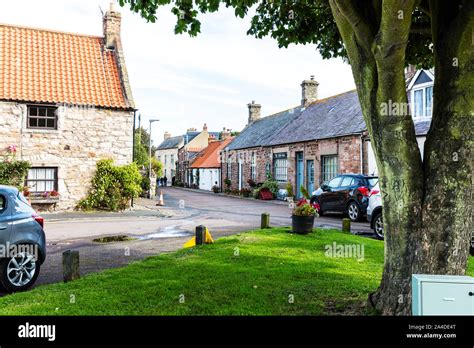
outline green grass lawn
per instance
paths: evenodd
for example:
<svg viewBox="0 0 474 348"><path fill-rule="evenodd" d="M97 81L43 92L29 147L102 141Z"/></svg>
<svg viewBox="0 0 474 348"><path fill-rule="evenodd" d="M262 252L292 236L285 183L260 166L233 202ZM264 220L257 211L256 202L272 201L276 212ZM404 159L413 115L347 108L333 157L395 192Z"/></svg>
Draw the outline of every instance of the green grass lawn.
<svg viewBox="0 0 474 348"><path fill-rule="evenodd" d="M266 230L258 230L220 239L214 244L161 255L133 263L126 267L89 275L77 281L41 286L31 291L7 296L0 299L0 315L303 315L346 314L368 314L365 305L368 293L376 289L380 281L383 262L383 242L342 233L336 230L317 229L314 233L304 236L289 234L285 227ZM335 242L339 245L364 245L364 259L333 257L327 257L325 247ZM474 263L471 257L469 274L474 275Z"/></svg>

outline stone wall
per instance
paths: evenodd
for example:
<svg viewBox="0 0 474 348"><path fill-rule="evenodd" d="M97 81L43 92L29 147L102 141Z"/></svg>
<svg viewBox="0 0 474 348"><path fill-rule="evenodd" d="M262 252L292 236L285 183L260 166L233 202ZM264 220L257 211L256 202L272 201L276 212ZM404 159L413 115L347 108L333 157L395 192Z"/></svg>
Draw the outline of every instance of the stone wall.
<svg viewBox="0 0 474 348"><path fill-rule="evenodd" d="M9 144L17 145L17 158L29 161L33 167L58 167L58 189L60 196L60 200L56 208L61 210L74 208L78 201L86 195L90 186L90 182L95 172L96 162L101 159L110 158L118 165L130 163L132 159L132 145L133 111L110 110L91 107L59 106L58 111L58 125L57 130L46 130L28 129L26 125L27 105L13 102L0 102L0 152L5 151Z"/></svg>

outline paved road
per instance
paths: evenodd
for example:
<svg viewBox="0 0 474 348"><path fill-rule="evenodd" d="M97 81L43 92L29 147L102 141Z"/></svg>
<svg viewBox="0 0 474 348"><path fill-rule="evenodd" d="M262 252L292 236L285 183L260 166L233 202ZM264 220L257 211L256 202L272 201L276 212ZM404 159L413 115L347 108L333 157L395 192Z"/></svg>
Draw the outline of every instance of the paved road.
<svg viewBox="0 0 474 348"><path fill-rule="evenodd" d="M266 212L271 214L271 226L289 226L291 222L291 211L285 202L266 202L250 199L244 199L175 188L164 188L165 207L156 207L156 201L142 199L137 201L134 209L121 213L62 213L44 214L46 221L45 229L48 243L48 255L36 285L62 281L61 255L63 251L70 249L80 251L80 262L82 274L125 265L132 261L163 252L167 252L179 249L188 240L192 237L195 226L203 224L208 227L215 238L237 233L251 229L259 228L261 213ZM341 228L341 215L319 217L316 221L316 227ZM91 239L110 235L126 235L136 239L130 241L111 243L96 243ZM367 223L356 223L352 225L353 232L370 236L371 232Z"/></svg>

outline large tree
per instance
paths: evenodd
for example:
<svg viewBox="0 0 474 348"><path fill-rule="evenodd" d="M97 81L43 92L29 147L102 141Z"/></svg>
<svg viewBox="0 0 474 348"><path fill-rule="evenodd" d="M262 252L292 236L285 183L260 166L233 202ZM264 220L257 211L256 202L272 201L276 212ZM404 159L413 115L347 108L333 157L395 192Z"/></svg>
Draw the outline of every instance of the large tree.
<svg viewBox="0 0 474 348"><path fill-rule="evenodd" d="M412 273L464 274L467 264L470 235L473 229L473 180L474 58L474 0L366 0L274 1L201 0L195 1L139 0L120 0L121 5L129 4L132 10L152 22L157 19L157 8L172 3L172 12L177 16L176 33L198 34L200 30L199 14L218 11L221 5L234 8L236 17L245 17L253 6L255 10L248 33L259 38L270 35L283 47L293 44L315 44L323 58L342 57L348 59L351 66L361 106L376 157L383 199L385 237L385 265L380 287L370 298L370 302L383 314L411 314L411 277ZM432 121L425 145L423 161L416 140L413 122L408 110L404 69L408 64L435 68L434 100Z"/></svg>

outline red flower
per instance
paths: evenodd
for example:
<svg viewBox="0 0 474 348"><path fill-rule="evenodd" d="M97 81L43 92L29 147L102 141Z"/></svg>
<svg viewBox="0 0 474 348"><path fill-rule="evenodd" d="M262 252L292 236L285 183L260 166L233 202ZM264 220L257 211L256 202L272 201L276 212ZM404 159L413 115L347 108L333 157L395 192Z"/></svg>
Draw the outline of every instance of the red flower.
<svg viewBox="0 0 474 348"><path fill-rule="evenodd" d="M315 210L319 212L320 210L320 205L316 202L315 201L312 205L312 206Z"/></svg>

